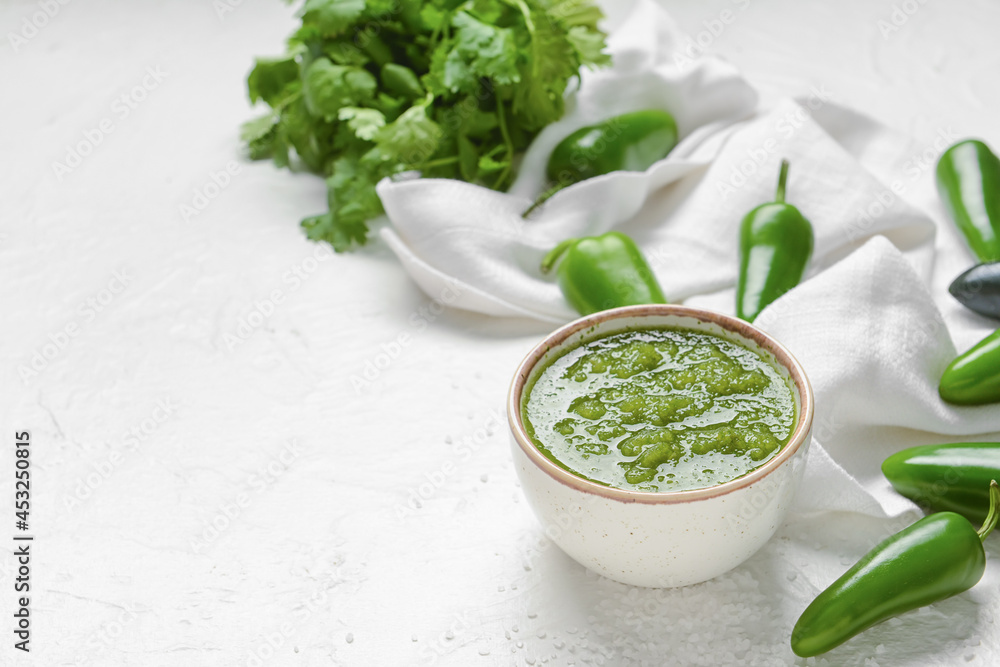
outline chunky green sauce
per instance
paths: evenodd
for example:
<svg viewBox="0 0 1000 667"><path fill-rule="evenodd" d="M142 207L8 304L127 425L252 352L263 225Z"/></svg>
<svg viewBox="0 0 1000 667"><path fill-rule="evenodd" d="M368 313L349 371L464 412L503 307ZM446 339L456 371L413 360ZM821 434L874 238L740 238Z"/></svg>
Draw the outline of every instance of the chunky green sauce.
<svg viewBox="0 0 1000 667"><path fill-rule="evenodd" d="M757 353L721 337L689 330L672 328L627 331L585 342L552 361L526 390L521 409L528 434L543 453L565 469L595 482L618 488L650 492L678 491L707 487L738 478L771 459L789 439L797 417L792 389L775 368Z"/></svg>

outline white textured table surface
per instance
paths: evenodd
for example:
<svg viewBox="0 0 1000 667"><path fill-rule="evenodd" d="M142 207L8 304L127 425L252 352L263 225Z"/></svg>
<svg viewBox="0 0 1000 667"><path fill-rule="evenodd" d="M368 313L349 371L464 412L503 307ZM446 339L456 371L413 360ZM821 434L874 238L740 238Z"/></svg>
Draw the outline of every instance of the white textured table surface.
<svg viewBox="0 0 1000 667"><path fill-rule="evenodd" d="M512 368L548 327L447 311L418 292L382 245L337 257L306 241L295 223L325 205L321 181L240 159L237 125L251 115L242 82L254 56L279 53L294 23L291 9L277 1L189 0L167 3L53 1L0 4L0 79L4 84L0 161L0 356L1 520L0 664L72 665L557 665L790 664L787 633L800 609L784 596L803 579L770 566L769 554L853 560L857 546L886 527L854 516L794 517L764 551L733 573L699 586L667 592L632 589L590 575L549 544L523 501L509 459L501 407ZM949 129L999 144L996 27L1000 6L989 1L797 3L787 0L667 2L677 20L706 50L736 62L768 101L815 87L928 143ZM997 664L1000 578L992 571L973 592L873 630L846 652L805 664L910 665ZM31 654L13 650L13 432L31 430L33 458ZM949 641L925 641L939 626L949 626ZM736 18L719 30L723 10Z"/></svg>

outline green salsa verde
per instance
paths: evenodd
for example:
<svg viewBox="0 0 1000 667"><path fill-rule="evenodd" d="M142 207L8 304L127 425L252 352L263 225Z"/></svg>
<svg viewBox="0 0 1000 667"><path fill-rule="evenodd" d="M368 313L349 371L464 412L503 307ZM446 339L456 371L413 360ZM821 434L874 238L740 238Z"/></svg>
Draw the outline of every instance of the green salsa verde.
<svg viewBox="0 0 1000 667"><path fill-rule="evenodd" d="M557 464L579 476L611 487L648 492L670 492L708 487L741 477L771 459L789 440L797 419L793 391L780 373L758 353L720 336L679 328L629 330L589 340L557 357L537 375L523 393L522 414L527 432L540 451Z"/></svg>

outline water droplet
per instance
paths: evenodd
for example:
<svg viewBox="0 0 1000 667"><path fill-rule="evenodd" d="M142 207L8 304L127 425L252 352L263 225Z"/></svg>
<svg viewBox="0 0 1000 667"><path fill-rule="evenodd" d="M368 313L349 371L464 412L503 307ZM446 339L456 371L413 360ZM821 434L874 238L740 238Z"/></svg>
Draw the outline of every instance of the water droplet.
<svg viewBox="0 0 1000 667"><path fill-rule="evenodd" d="M490 655L490 649L486 648L480 648L478 652L480 656L486 656Z"/></svg>
<svg viewBox="0 0 1000 667"><path fill-rule="evenodd" d="M519 628L517 624L513 624L511 630L516 633L519 632Z"/></svg>
<svg viewBox="0 0 1000 667"><path fill-rule="evenodd" d="M787 580L791 582L796 580L798 574L794 573L790 573L786 575Z"/></svg>
<svg viewBox="0 0 1000 667"><path fill-rule="evenodd" d="M533 612L528 612L527 615L528 618L531 619L537 618L537 613L532 611Z"/></svg>
<svg viewBox="0 0 1000 667"><path fill-rule="evenodd" d="M444 437L444 442L447 444L451 444L453 443L453 439L451 435L449 434Z"/></svg>
<svg viewBox="0 0 1000 667"><path fill-rule="evenodd" d="M546 638L547 634L544 630L540 630L537 634L537 637L541 639Z"/></svg>
<svg viewBox="0 0 1000 667"><path fill-rule="evenodd" d="M510 641L511 637L510 631L505 631L505 638Z"/></svg>
<svg viewBox="0 0 1000 667"><path fill-rule="evenodd" d="M497 589L499 593L500 592L504 592L505 590L505 586L501 585L499 585Z"/></svg>
<svg viewBox="0 0 1000 667"><path fill-rule="evenodd" d="M488 475L486 474L484 474L480 476L480 480L483 484L484 483L488 482Z"/></svg>
<svg viewBox="0 0 1000 667"><path fill-rule="evenodd" d="M353 633L347 633L345 637L345 639L348 644L353 643L354 639L354 637Z"/></svg>
<svg viewBox="0 0 1000 667"><path fill-rule="evenodd" d="M414 635L411 636L411 641L414 642L418 642L418 636L414 634Z"/></svg>
<svg viewBox="0 0 1000 667"><path fill-rule="evenodd" d="M554 643L554 647L558 650L562 650L565 646L564 642L560 640L556 640Z"/></svg>
<svg viewBox="0 0 1000 667"><path fill-rule="evenodd" d="M522 649L524 646L523 642L521 641L517 641L515 644L518 649Z"/></svg>
<svg viewBox="0 0 1000 667"><path fill-rule="evenodd" d="M449 640L453 640L455 636L453 631L449 630L445 633L445 639L451 641Z"/></svg>

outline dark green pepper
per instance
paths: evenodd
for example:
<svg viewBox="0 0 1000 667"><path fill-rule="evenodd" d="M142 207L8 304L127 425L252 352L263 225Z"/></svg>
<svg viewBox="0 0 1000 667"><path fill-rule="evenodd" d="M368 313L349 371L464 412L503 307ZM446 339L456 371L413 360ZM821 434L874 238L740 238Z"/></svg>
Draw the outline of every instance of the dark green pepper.
<svg viewBox="0 0 1000 667"><path fill-rule="evenodd" d="M540 270L547 275L559 261L557 273L559 286L570 305L582 315L621 306L657 303L667 303L656 278L641 252L631 238L620 232L612 231L596 237L587 237L563 241L545 256Z"/></svg>
<svg viewBox="0 0 1000 667"><path fill-rule="evenodd" d="M981 405L1000 401L1000 329L989 335L957 358L946 368L939 382L939 395L946 402L959 405Z"/></svg>
<svg viewBox="0 0 1000 667"><path fill-rule="evenodd" d="M964 235L970 248L982 263L1000 260L1000 159L980 140L966 140L955 144L945 151L938 162L936 172L937 187L947 213Z"/></svg>
<svg viewBox="0 0 1000 667"><path fill-rule="evenodd" d="M742 220L739 247L740 263L736 299L737 316L751 323L765 307L799 283L813 251L813 230L809 221L793 206L784 202L789 162L782 160L775 201L759 206L748 213Z"/></svg>
<svg viewBox="0 0 1000 667"><path fill-rule="evenodd" d="M996 525L1000 500L1000 489L994 480L989 486L990 499L987 520L978 532L966 518L951 512L942 512L929 515L880 543L812 602L797 621L792 632L791 645L793 652L802 657L815 656L830 650L874 625L902 613L952 596L967 590L980 581L985 570L986 557L982 542Z"/></svg>
<svg viewBox="0 0 1000 667"><path fill-rule="evenodd" d="M949 291L954 298L971 310L983 316L1000 319L1000 262L991 262L977 265L958 276L949 287Z"/></svg>
<svg viewBox="0 0 1000 667"><path fill-rule="evenodd" d="M989 504L989 484L992 479L1000 479L1000 442L977 442L972 443L953 443L912 447L893 454L882 463L882 471L897 492L932 511L953 511L974 522L984 522Z"/></svg>
<svg viewBox="0 0 1000 667"><path fill-rule="evenodd" d="M596 124L580 128L563 139L554 149L547 164L547 175L552 187L540 196L524 214L528 214L561 189L577 182L616 171L644 171L669 153L677 143L678 135L675 121L672 115L662 110L644 110L619 115Z"/></svg>

